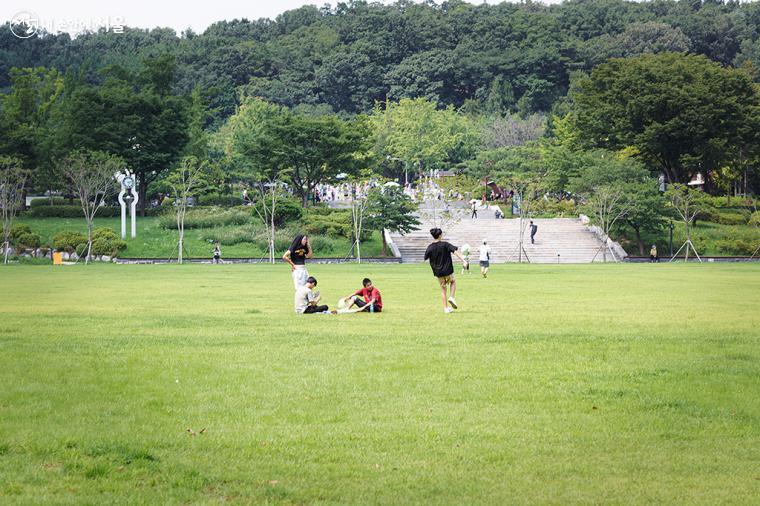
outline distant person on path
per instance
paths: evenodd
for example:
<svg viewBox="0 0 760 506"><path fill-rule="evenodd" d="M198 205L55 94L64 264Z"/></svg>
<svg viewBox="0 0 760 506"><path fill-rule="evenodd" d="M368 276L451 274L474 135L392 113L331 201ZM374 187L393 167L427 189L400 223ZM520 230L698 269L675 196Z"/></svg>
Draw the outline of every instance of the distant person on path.
<svg viewBox="0 0 760 506"><path fill-rule="evenodd" d="M424 260L429 260L433 274L437 277L441 290L444 309L444 313L452 313L453 309L457 309L458 305L455 299L456 289L456 283L451 255L455 254L464 264L466 261L459 252L457 247L447 242L442 240L443 233L441 229L436 227L429 230L431 235L435 241L428 246L424 255ZM450 295L447 299L447 286L449 286Z"/></svg>
<svg viewBox="0 0 760 506"><path fill-rule="evenodd" d="M249 195L248 196L248 191L249 190L245 189L243 191L243 205L248 206L252 204L252 202Z"/></svg>
<svg viewBox="0 0 760 506"><path fill-rule="evenodd" d="M490 266L490 258L491 248L487 245L487 241L485 239L479 249L479 260L480 270L483 278L487 278L487 274Z"/></svg>
<svg viewBox="0 0 760 506"><path fill-rule="evenodd" d="M659 259L656 245L654 243L651 247L650 252L650 262L652 263L659 262Z"/></svg>
<svg viewBox="0 0 760 506"><path fill-rule="evenodd" d="M472 202L471 205L471 219L477 219L478 217L477 210L477 206L476 202Z"/></svg>
<svg viewBox="0 0 760 506"><path fill-rule="evenodd" d="M307 258L312 258L313 253L307 236L299 234L294 239L291 245L282 257L291 267L292 276L294 284L294 288L297 289L305 285L309 276L305 263Z"/></svg>
<svg viewBox="0 0 760 506"><path fill-rule="evenodd" d="M215 246L213 252L213 263L218 265L221 261L221 254L220 243L216 241Z"/></svg>
<svg viewBox="0 0 760 506"><path fill-rule="evenodd" d="M536 224L531 220L529 225L530 229L530 236L531 244L534 244L534 238L536 234L538 228Z"/></svg>
<svg viewBox="0 0 760 506"><path fill-rule="evenodd" d="M383 307L381 294L377 288L373 286L372 281L368 278L364 278L362 282L363 287L355 292L351 295L344 297L348 302L345 309L349 309L356 304L357 307L364 308L360 311L373 313L382 312L382 307Z"/></svg>
<svg viewBox="0 0 760 506"><path fill-rule="evenodd" d="M295 312L299 314L326 313L328 312L328 305L318 305L321 299L320 292L313 289L317 286L317 282L316 278L309 276L306 280L305 284L296 289L294 301L295 305Z"/></svg>

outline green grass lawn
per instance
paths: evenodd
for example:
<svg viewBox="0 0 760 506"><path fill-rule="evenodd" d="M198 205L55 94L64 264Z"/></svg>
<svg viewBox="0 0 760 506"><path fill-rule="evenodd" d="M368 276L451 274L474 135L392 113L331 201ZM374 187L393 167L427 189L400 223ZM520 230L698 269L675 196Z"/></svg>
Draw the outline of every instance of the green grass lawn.
<svg viewBox="0 0 760 506"><path fill-rule="evenodd" d="M158 217L137 218L137 237L133 239L129 237L129 221L128 228L127 249L120 256L126 258L148 257L167 258L177 256L178 234L176 230L167 230L160 226ZM52 244L53 236L62 231L76 231L86 234L87 228L84 218L35 218L19 217L13 222L29 225L33 232L41 236L42 244ZM185 244L186 256L197 258L211 258L214 245L203 238L210 234L210 229L185 229ZM223 257L261 258L267 256L266 248L250 243L241 243L232 245L222 245ZM320 244L318 256L329 257L346 257L351 249L351 240L341 237L330 238L329 245ZM381 256L382 240L378 232L373 232L371 239L362 244L362 256ZM108 227L120 235L120 218L95 218L94 223L95 227ZM240 227L227 226L216 229L220 232L229 232ZM259 225L252 220L252 224Z"/></svg>
<svg viewBox="0 0 760 506"><path fill-rule="evenodd" d="M760 265L631 264L567 266L497 265L488 279L460 276L458 313L443 316L434 279L425 265L311 265L327 303L332 305L369 275L382 292L387 312L373 315L293 315L292 283L286 266L248 265L20 266L0 268L0 503L319 503L458 504L615 503L750 504L760 496Z"/></svg>

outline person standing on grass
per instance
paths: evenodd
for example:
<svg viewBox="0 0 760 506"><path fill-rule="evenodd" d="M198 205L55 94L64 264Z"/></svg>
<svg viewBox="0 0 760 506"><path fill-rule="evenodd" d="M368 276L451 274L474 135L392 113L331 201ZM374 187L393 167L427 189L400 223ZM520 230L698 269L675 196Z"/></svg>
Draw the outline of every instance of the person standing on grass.
<svg viewBox="0 0 760 506"><path fill-rule="evenodd" d="M477 209L477 205L475 201L474 200L471 204L471 219L476 219L478 218Z"/></svg>
<svg viewBox="0 0 760 506"><path fill-rule="evenodd" d="M328 313L328 305L319 305L321 298L320 292L313 289L317 286L317 279L309 275L306 280L305 284L296 289L294 301L295 305L295 312L299 314Z"/></svg>
<svg viewBox="0 0 760 506"><path fill-rule="evenodd" d="M351 295L343 298L351 302L345 307L348 309L355 305L358 307L363 308L361 312L368 312L373 313L382 312L382 298L378 289L372 285L372 281L368 278L364 278L362 282L363 288L358 290Z"/></svg>
<svg viewBox="0 0 760 506"><path fill-rule="evenodd" d="M455 299L456 289L456 283L451 255L455 254L466 266L467 262L459 252L457 247L443 240L443 231L438 227L430 229L430 233L434 240L427 248L424 255L424 260L429 260L431 268L435 277L437 277L441 290L444 309L444 313L452 313L453 309L457 309L458 305ZM447 299L447 286L449 286L450 295Z"/></svg>
<svg viewBox="0 0 760 506"><path fill-rule="evenodd" d="M305 263L307 258L312 258L313 253L307 236L299 234L294 239L291 245L282 257L284 261L290 264L293 282L296 290L305 285L309 276Z"/></svg>
<svg viewBox="0 0 760 506"><path fill-rule="evenodd" d="M530 222L530 226L529 224L530 230L530 236L531 244L534 244L534 238L536 234L538 226L534 224L534 223L531 219Z"/></svg>
<svg viewBox="0 0 760 506"><path fill-rule="evenodd" d="M479 249L479 260L480 270L483 278L487 278L487 274L490 266L490 258L491 248L487 245L487 241L483 239L483 243Z"/></svg>

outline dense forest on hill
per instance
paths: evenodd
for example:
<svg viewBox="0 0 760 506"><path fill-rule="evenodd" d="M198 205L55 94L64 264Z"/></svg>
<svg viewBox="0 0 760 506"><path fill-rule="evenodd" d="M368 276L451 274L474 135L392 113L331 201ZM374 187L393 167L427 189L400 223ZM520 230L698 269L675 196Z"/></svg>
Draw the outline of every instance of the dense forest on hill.
<svg viewBox="0 0 760 506"><path fill-rule="evenodd" d="M189 30L179 34L169 28L127 29L124 34L102 31L72 38L66 34L41 34L30 39L17 39L8 29L0 30L0 88L10 89L12 67L47 67L76 74L92 85L105 81L104 69L114 65L138 73L144 59L173 54L176 63L175 94L182 95L199 86L211 107L207 126L218 125L235 110L241 93L293 108L350 114L370 111L377 100L424 97L439 103L484 113L560 111L575 74L585 73L611 57L626 57L651 52L674 51L704 55L725 66L750 66L756 81L760 60L760 3L719 2L694 0L637 2L618 0L573 0L550 6L530 2L475 5L458 0L440 3L400 1L390 5L360 1L340 2L335 8L307 6L285 12L273 20L219 20L201 34Z"/></svg>

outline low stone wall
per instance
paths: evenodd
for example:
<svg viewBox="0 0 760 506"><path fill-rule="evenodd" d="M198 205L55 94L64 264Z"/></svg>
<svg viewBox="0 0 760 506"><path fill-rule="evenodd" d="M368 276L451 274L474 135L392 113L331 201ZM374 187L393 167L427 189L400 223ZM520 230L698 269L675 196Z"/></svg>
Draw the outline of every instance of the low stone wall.
<svg viewBox="0 0 760 506"><path fill-rule="evenodd" d="M616 261L624 261L628 256L627 252L624 249L619 243L607 237L606 242ZM590 220L588 216L582 214L578 216L580 220L592 233L594 233L601 242L605 242L605 235L603 231L600 227L594 225L590 225Z"/></svg>

